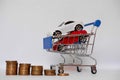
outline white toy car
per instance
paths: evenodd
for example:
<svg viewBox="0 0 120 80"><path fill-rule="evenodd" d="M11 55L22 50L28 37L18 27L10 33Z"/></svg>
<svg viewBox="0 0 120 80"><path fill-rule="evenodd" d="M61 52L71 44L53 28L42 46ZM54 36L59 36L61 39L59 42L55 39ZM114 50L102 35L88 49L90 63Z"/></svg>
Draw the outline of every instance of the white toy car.
<svg viewBox="0 0 120 80"><path fill-rule="evenodd" d="M84 26L82 22L68 21L67 22L63 22L58 26L57 31L56 29L54 33L53 31L53 36L58 36L63 34L63 35L71 31L76 30L80 30L82 28L83 30L83 26ZM75 26L78 24L82 25L80 26ZM81 26L82 26L82 27L81 28Z"/></svg>

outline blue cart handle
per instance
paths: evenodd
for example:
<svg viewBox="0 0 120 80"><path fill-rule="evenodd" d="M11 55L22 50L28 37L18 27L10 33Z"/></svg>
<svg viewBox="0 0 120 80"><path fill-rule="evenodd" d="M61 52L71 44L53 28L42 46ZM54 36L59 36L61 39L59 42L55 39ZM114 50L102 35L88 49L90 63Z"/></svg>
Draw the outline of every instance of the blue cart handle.
<svg viewBox="0 0 120 80"><path fill-rule="evenodd" d="M88 23L84 25L85 27L91 25L98 27L100 27L101 23L101 21L100 20L96 20L95 22Z"/></svg>

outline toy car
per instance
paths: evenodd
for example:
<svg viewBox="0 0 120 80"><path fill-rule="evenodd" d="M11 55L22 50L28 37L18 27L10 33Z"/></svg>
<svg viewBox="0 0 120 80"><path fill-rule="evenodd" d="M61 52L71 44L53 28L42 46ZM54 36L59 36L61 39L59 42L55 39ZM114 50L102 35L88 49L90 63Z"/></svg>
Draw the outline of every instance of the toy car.
<svg viewBox="0 0 120 80"><path fill-rule="evenodd" d="M79 24L77 24L74 26L74 30L67 32L69 33L63 36L61 31L60 30L56 30L53 34L53 38L56 39L54 38L58 38L58 42L57 40L53 45L53 50L57 51L61 51L62 49L62 51L66 49L63 49L63 47L68 45L77 43L80 42L78 43L84 42L85 44L86 38L88 36L84 35L88 33L87 32L86 30L83 30L83 25ZM72 23L74 22L72 21L68 21L70 22L66 22L65 25Z"/></svg>
<svg viewBox="0 0 120 80"><path fill-rule="evenodd" d="M53 33L53 37L54 36L65 34L69 32L75 30L73 29L78 29L79 31L80 27L81 26L74 26L77 24L81 24L83 27L83 23L81 22L69 21L65 21L67 22L63 22L58 26L57 31L56 29Z"/></svg>

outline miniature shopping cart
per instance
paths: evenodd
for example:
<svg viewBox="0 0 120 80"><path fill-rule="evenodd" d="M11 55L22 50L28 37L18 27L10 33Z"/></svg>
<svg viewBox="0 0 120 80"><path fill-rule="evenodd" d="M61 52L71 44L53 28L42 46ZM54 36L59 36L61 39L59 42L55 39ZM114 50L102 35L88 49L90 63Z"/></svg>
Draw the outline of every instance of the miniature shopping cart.
<svg viewBox="0 0 120 80"><path fill-rule="evenodd" d="M101 23L101 21L99 20L94 21L96 22L92 22L84 25L84 28L88 30L86 31L90 31L85 34L80 34L64 35L57 35L56 37L56 35L45 37L43 40L43 45L44 49L45 49L50 52L59 53L60 53L60 54L63 59L63 63L60 63L55 65L51 65L50 68L53 69L53 67L59 66L57 67L59 67L58 71L59 73L63 73L64 72L64 68L62 67L67 66L75 66L77 67L77 71L80 72L81 72L81 68L79 67L89 67L91 68L91 72L96 75L97 69L96 70L97 60L91 56L93 52L94 46L97 30ZM91 65L91 62L90 64L86 64L84 63L84 59L82 58L89 58L93 61ZM69 63L66 62L66 58L65 55L71 56L70 57L70 59L73 60ZM88 27L90 29L87 29ZM73 22L72 20L71 22ZM70 21L69 22L70 24Z"/></svg>

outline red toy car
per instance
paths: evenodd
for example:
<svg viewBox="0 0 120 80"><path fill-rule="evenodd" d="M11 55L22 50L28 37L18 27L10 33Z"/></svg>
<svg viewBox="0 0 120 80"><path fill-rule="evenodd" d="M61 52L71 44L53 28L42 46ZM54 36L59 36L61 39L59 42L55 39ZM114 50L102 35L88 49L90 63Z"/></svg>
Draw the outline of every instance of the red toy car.
<svg viewBox="0 0 120 80"><path fill-rule="evenodd" d="M53 50L56 51L61 51L64 45L65 46L66 46L70 44L74 44L80 42L78 43L85 42L85 36L86 38L85 34L87 34L87 31L85 30L83 30L83 26L81 24L77 24L75 27L74 31L70 31L67 35L63 36L62 38L61 37L62 35L61 31L57 30L53 33L53 37L54 36L58 38L60 38L62 39L57 39L59 40L57 41L53 44ZM80 35L81 35L81 36L80 37ZM83 39L83 37L84 37L84 38Z"/></svg>

